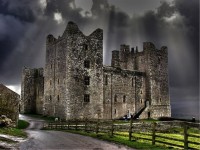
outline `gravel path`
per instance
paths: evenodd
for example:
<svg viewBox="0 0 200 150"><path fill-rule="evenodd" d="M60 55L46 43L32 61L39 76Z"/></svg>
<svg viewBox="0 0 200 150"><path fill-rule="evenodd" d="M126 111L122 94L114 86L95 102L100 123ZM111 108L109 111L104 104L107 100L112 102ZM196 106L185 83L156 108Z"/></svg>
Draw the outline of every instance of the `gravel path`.
<svg viewBox="0 0 200 150"><path fill-rule="evenodd" d="M28 140L20 144L19 148L22 150L56 150L60 149L71 150L133 150L133 149L123 146L115 144L89 137L65 132L57 131L52 131L40 130L43 125L44 121L22 115L21 114L20 119L26 120L30 122L30 124L29 128L27 128L26 132L27 132L29 136Z"/></svg>

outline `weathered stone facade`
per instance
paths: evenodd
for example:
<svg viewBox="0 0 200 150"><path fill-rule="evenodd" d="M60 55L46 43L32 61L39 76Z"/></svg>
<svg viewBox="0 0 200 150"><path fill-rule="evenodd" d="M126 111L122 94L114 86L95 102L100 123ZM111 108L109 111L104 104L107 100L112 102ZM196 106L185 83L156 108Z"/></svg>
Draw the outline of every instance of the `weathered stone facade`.
<svg viewBox="0 0 200 150"><path fill-rule="evenodd" d="M43 105L44 87L44 81L43 72L43 68L36 69L32 69L25 67L24 66L22 74L21 93L20 112L23 113L33 113L42 114L43 112Z"/></svg>
<svg viewBox="0 0 200 150"><path fill-rule="evenodd" d="M86 117L91 118L101 118L106 119L123 117L125 115L134 115L135 117L146 118L157 118L163 116L171 116L171 112L169 96L168 81L168 56L166 47L162 47L161 50L157 50L153 44L149 42L145 42L143 45L143 51L139 52L136 46L136 50L135 50L127 45L121 45L120 50L116 50L112 52L112 59L111 66L103 66L103 31L98 29L88 36L86 36L81 32L76 24L72 22L69 22L62 36L57 39L52 35L48 35L46 41L46 62L44 72L44 88L42 84L39 85L41 93L43 89L44 96L41 94L39 99L43 105L42 107L36 102L37 92L32 92L38 84L34 79L32 84L26 80L35 78L35 76L27 76L25 69L22 76L22 94L27 95L22 99L25 103L29 97L31 104L24 103L25 113L32 109L34 110L38 109L37 114L40 110L44 115L59 117L64 119L75 118L82 118ZM30 87L28 92L26 92L27 86ZM42 72L39 77L42 78Z"/></svg>
<svg viewBox="0 0 200 150"><path fill-rule="evenodd" d="M19 105L20 95L14 92L2 84L0 84L0 116L3 115L4 115L12 120L17 125L19 114Z"/></svg>

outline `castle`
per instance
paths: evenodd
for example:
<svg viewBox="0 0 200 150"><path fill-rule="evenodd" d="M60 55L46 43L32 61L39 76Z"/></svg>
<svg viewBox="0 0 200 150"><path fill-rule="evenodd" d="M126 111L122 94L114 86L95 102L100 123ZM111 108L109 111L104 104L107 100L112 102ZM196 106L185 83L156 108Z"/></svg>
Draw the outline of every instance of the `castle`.
<svg viewBox="0 0 200 150"><path fill-rule="evenodd" d="M111 66L103 66L103 30L97 29L87 37L81 32L76 24L72 22L69 22L62 36L56 39L53 35L48 35L46 41L46 62L44 70L41 68L37 69L23 68L22 78L21 105L21 112L26 113L33 113L42 114L48 116L60 117L61 119L82 118L92 118L109 119L120 118L126 115L128 116L132 115L136 118L148 118L171 117L171 109L169 96L168 75L168 54L167 47L162 47L158 51L151 42L143 42L143 51L138 51L138 47L130 49L129 45L121 45L119 50L112 51L112 55Z"/></svg>

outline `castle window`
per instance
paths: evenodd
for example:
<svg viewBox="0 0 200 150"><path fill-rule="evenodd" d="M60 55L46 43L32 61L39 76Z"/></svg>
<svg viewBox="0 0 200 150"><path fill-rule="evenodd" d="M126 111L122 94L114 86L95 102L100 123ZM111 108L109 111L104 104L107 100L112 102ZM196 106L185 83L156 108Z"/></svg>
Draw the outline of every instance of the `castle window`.
<svg viewBox="0 0 200 150"><path fill-rule="evenodd" d="M159 101L160 103L162 99L160 97Z"/></svg>
<svg viewBox="0 0 200 150"><path fill-rule="evenodd" d="M50 79L50 81L50 86L52 83Z"/></svg>
<svg viewBox="0 0 200 150"><path fill-rule="evenodd" d="M84 97L84 102L90 102L90 95L89 94L85 94Z"/></svg>
<svg viewBox="0 0 200 150"><path fill-rule="evenodd" d="M84 50L88 50L88 45L86 44L84 44Z"/></svg>
<svg viewBox="0 0 200 150"><path fill-rule="evenodd" d="M59 78L58 80L58 85L59 83Z"/></svg>
<svg viewBox="0 0 200 150"><path fill-rule="evenodd" d="M108 83L108 75L105 75L105 85L109 84Z"/></svg>
<svg viewBox="0 0 200 150"><path fill-rule="evenodd" d="M86 85L90 85L90 77L89 76L85 76L84 79L85 86Z"/></svg>
<svg viewBox="0 0 200 150"><path fill-rule="evenodd" d="M143 100L141 98L140 101L141 105L143 102Z"/></svg>
<svg viewBox="0 0 200 150"><path fill-rule="evenodd" d="M160 64L161 61L161 57L158 57L158 63Z"/></svg>
<svg viewBox="0 0 200 150"><path fill-rule="evenodd" d="M123 99L123 103L127 102L126 101L126 96L124 94Z"/></svg>
<svg viewBox="0 0 200 150"><path fill-rule="evenodd" d="M132 78L132 87L134 87L134 78Z"/></svg>
<svg viewBox="0 0 200 150"><path fill-rule="evenodd" d="M57 95L57 99L59 102L60 99L59 95Z"/></svg>
<svg viewBox="0 0 200 150"><path fill-rule="evenodd" d="M51 70L52 68L52 63L51 65Z"/></svg>
<svg viewBox="0 0 200 150"><path fill-rule="evenodd" d="M84 62L84 67L86 68L90 68L90 61L86 60Z"/></svg>
<svg viewBox="0 0 200 150"><path fill-rule="evenodd" d="M114 98L114 102L117 102L117 95L115 95Z"/></svg>
<svg viewBox="0 0 200 150"><path fill-rule="evenodd" d="M114 114L117 114L117 110L115 108L114 110Z"/></svg>
<svg viewBox="0 0 200 150"><path fill-rule="evenodd" d="M49 101L51 101L52 100L52 96L50 94Z"/></svg>
<svg viewBox="0 0 200 150"><path fill-rule="evenodd" d="M140 94L143 94L143 91L141 89Z"/></svg>

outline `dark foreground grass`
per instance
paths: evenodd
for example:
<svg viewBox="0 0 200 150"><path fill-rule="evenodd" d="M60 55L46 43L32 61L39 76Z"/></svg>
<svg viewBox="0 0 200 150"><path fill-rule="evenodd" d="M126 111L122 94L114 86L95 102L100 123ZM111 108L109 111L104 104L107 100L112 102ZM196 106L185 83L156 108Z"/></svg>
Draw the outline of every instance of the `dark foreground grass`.
<svg viewBox="0 0 200 150"><path fill-rule="evenodd" d="M145 143L136 141L130 141L129 142L128 137L119 136L115 135L116 136L111 137L107 134L101 133L97 135L94 133L87 133L83 131L73 130L61 130L63 131L72 133L79 134L86 136L88 136L99 139L111 142L118 144L120 144L133 148L137 149L154 150L161 150L165 149L165 150L169 149L173 149L174 148L170 148L163 146L153 145L149 143Z"/></svg>

